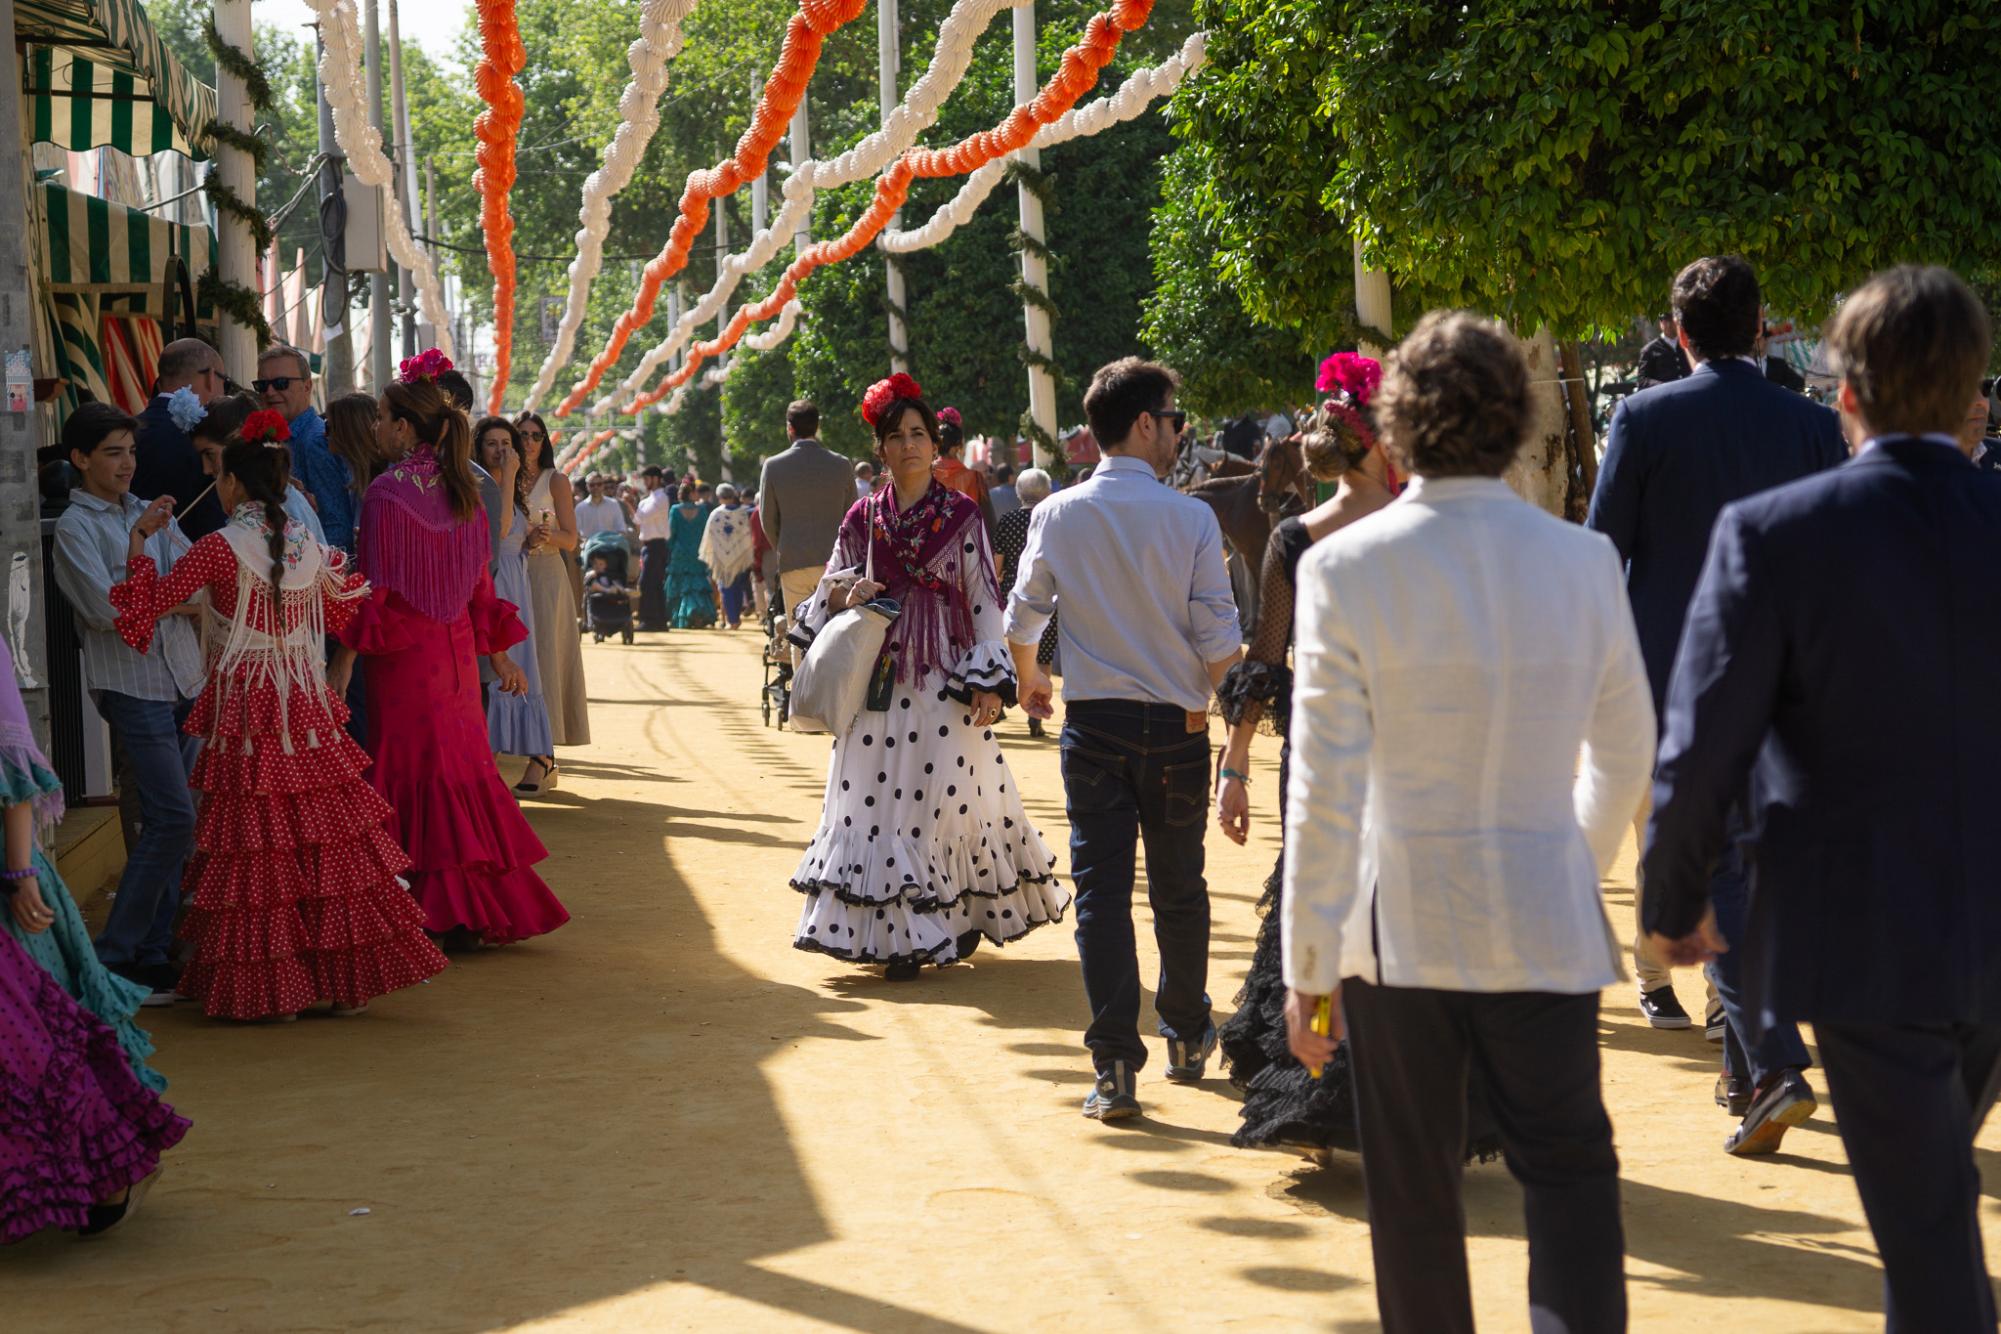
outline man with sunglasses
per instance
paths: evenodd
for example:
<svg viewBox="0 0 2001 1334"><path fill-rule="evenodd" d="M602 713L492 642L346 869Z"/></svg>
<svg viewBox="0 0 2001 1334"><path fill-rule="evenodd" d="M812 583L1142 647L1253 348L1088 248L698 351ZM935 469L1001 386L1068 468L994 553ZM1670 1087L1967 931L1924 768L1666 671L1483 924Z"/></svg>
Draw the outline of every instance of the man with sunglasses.
<svg viewBox="0 0 2001 1334"><path fill-rule="evenodd" d="M1142 844L1161 968L1155 1002L1172 1082L1200 1081L1217 1040L1206 989L1210 921L1203 846L1209 790L1208 705L1216 685L1241 656L1241 635L1217 521L1211 508L1162 484L1176 457L1186 415L1173 406L1178 380L1169 368L1128 357L1099 369L1084 397L1085 411L1104 458L1091 477L1035 506L1005 621L1022 706L1032 719L1053 717L1051 678L1037 660L1042 632L1059 605L1058 655L1063 667L1066 712L1060 743L1077 905L1076 937L1092 1019L1084 1037L1098 1077L1082 1112L1107 1121L1139 1115L1135 1076L1147 1059L1138 1028L1141 986L1131 909L1137 854Z"/></svg>
<svg viewBox="0 0 2001 1334"><path fill-rule="evenodd" d="M258 375L252 386L267 409L279 412L289 420L291 461L294 476L313 501L329 545L353 554L355 518L351 474L346 462L333 453L327 444L325 422L312 403L313 384L306 353L288 345L274 344L259 356Z"/></svg>
<svg viewBox="0 0 2001 1334"><path fill-rule="evenodd" d="M170 407L171 396L181 389L188 389L206 407L226 395L222 359L215 349L199 338L184 338L165 345L158 359L154 396L139 417L135 440L137 463L131 486L132 494L147 501L170 495L185 503L200 495L201 502L176 514L178 525L191 541L221 528L226 518L214 494L203 495L209 485L191 436L175 420Z"/></svg>

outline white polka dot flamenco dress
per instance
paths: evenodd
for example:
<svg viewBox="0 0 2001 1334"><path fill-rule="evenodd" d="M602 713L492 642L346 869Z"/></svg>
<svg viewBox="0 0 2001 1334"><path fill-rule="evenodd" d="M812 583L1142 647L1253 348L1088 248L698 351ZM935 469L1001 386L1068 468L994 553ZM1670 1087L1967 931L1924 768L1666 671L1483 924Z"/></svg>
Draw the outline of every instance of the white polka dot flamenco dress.
<svg viewBox="0 0 2001 1334"><path fill-rule="evenodd" d="M1024 811L1018 786L992 730L974 725L971 698L975 690L994 691L1011 703L1015 687L983 532L977 522L937 561L963 588L976 642L963 648L941 635L933 653L921 644L924 589L901 589L906 612L890 630L891 649L914 662L931 655L952 662L895 682L887 711L864 710L833 746L823 817L790 882L806 898L795 935L795 947L863 964L950 964L979 943L975 936L1003 945L1062 917L1070 899L1056 880L1051 851ZM827 580L798 612L795 637L806 642L827 622ZM851 571L861 566L861 538L855 524L844 524L834 568Z"/></svg>

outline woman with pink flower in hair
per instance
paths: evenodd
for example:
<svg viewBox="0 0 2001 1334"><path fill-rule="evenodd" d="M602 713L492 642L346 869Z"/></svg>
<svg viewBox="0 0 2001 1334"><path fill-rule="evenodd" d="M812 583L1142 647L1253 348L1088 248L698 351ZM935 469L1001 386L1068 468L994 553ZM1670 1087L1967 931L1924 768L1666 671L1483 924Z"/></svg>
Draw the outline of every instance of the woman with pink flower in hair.
<svg viewBox="0 0 2001 1334"><path fill-rule="evenodd" d="M857 963L883 965L890 980L914 980L922 965L960 962L985 939L1001 945L1062 916L1069 901L1055 881L1050 850L1031 823L991 727L1016 691L991 550L974 503L934 478L940 425L912 377L900 373L871 387L861 406L890 481L849 509L818 591L800 609L790 638L804 649L838 612L882 597L898 606L863 709L834 743L822 820L791 881L806 896L794 945Z"/></svg>
<svg viewBox="0 0 2001 1334"><path fill-rule="evenodd" d="M968 466L962 459L964 443L963 420L958 409L948 406L937 411L938 437L938 458L933 468L933 476L943 486L967 497L976 503L989 539L993 534L996 520L985 479L979 471Z"/></svg>
<svg viewBox="0 0 2001 1334"><path fill-rule="evenodd" d="M407 876L426 928L449 948L502 945L552 931L569 915L532 867L547 856L494 765L482 703L478 660L484 656L497 676L492 689L519 695L527 682L507 651L529 638L515 606L496 597L488 568L489 530L472 464L470 423L436 383L451 364L434 349L402 363L400 378L382 392L376 430L385 456L396 459L364 494L356 553L372 594L343 632L332 674L343 691L357 654L363 659L373 787L395 809L393 828L412 860Z"/></svg>

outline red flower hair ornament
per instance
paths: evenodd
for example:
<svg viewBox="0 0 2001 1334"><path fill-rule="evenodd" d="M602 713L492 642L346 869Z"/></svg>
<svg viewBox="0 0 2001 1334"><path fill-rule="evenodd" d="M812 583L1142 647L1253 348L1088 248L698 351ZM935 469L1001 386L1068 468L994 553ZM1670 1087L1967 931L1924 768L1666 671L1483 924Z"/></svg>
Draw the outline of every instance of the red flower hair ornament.
<svg viewBox="0 0 2001 1334"><path fill-rule="evenodd" d="M949 424L955 427L963 427L961 412L955 407L947 406L936 413L937 420L942 424Z"/></svg>
<svg viewBox="0 0 2001 1334"><path fill-rule="evenodd" d="M1358 406L1366 406L1381 382L1383 373L1381 363L1375 359L1348 352L1337 352L1321 362L1315 388L1322 393L1344 392Z"/></svg>
<svg viewBox="0 0 2001 1334"><path fill-rule="evenodd" d="M877 428L882 414L896 401L922 399L922 387L907 373L897 373L872 385L862 398L861 415L865 423L872 429Z"/></svg>
<svg viewBox="0 0 2001 1334"><path fill-rule="evenodd" d="M438 348L430 348L414 357L403 359L399 364L398 381L407 384L414 384L420 381L435 381L439 375L454 368L453 363Z"/></svg>
<svg viewBox="0 0 2001 1334"><path fill-rule="evenodd" d="M271 447L280 447L290 439L289 424L284 416L277 411L265 409L256 411L247 416L239 430L239 438L247 442L261 443Z"/></svg>

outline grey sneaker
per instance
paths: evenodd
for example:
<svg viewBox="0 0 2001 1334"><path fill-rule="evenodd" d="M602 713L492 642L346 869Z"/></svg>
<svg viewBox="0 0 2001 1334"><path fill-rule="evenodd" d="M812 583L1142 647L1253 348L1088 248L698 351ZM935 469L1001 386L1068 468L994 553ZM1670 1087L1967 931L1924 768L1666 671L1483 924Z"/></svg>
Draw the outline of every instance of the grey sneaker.
<svg viewBox="0 0 2001 1334"><path fill-rule="evenodd" d="M1212 1022L1206 1028L1199 1041L1192 1043L1174 1038L1168 1041L1168 1064L1164 1075L1171 1083L1196 1083L1205 1075L1207 1061L1216 1048L1219 1036Z"/></svg>
<svg viewBox="0 0 2001 1334"><path fill-rule="evenodd" d="M1094 1089L1084 1102L1082 1111L1085 1117L1104 1121L1124 1119L1140 1115L1142 1108L1135 1094L1136 1079L1128 1064L1116 1060L1111 1068L1100 1072Z"/></svg>

